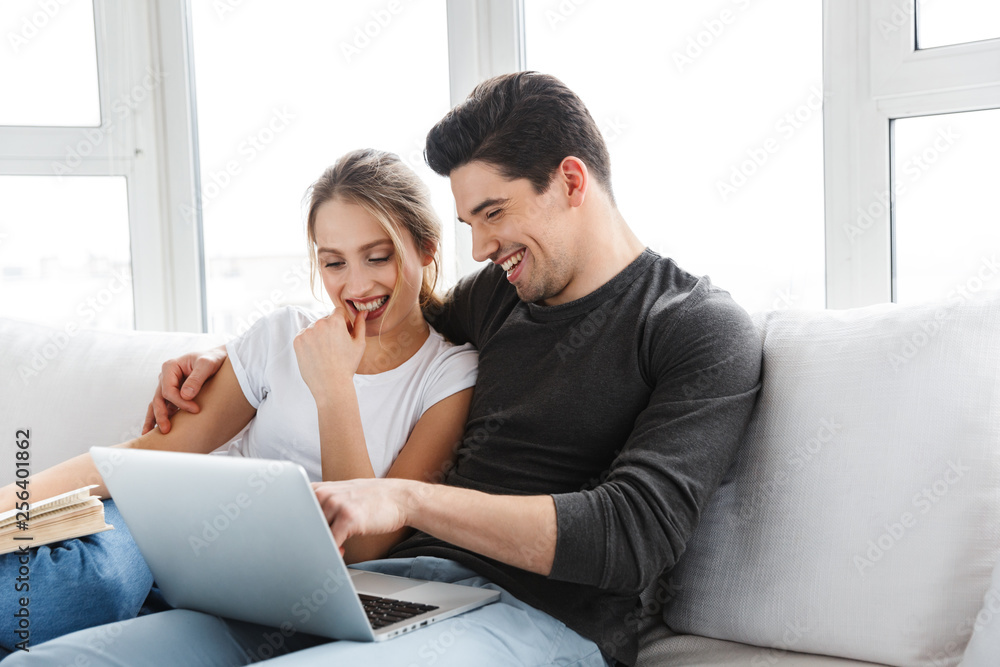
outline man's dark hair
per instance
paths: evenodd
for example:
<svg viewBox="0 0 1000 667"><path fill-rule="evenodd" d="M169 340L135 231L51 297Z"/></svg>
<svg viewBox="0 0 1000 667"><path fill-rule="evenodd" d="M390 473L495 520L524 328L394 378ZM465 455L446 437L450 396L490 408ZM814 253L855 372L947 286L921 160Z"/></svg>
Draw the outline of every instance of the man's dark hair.
<svg viewBox="0 0 1000 667"><path fill-rule="evenodd" d="M555 171L564 158L571 155L581 159L613 201L608 150L599 129L581 99L556 77L536 72L519 72L494 77L479 84L464 102L455 107L428 132L424 156L429 166L438 174L448 176L455 169L473 161L482 161L496 168L507 179L527 178L539 195L548 188Z"/></svg>

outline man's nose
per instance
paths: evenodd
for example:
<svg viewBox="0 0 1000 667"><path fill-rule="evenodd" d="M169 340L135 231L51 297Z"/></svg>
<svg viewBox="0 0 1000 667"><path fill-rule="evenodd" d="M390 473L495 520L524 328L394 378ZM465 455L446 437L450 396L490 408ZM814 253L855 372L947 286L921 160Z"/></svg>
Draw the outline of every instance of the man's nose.
<svg viewBox="0 0 1000 667"><path fill-rule="evenodd" d="M499 250L500 244L491 234L480 225L474 223L471 227L472 235L472 248L473 258L478 262L489 260L491 256Z"/></svg>

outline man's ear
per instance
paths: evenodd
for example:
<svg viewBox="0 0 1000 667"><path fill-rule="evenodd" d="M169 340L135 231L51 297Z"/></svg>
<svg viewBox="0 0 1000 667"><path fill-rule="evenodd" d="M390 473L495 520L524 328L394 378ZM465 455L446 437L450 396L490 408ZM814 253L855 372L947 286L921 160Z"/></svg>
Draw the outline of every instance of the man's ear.
<svg viewBox="0 0 1000 667"><path fill-rule="evenodd" d="M566 156L558 166L556 176L566 197L570 206L577 207L583 204L590 182L588 168L582 160L574 156Z"/></svg>

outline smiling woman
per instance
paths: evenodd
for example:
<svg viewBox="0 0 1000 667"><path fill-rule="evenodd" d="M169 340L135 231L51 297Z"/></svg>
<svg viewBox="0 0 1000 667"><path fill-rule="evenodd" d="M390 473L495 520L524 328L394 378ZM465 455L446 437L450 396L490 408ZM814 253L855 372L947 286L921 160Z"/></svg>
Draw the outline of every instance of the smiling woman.
<svg viewBox="0 0 1000 667"><path fill-rule="evenodd" d="M335 307L331 313L292 307L276 309L226 345L227 358L199 396L196 413L176 415L173 428L152 429L118 447L210 453L244 430L236 447L242 455L297 462L312 482L392 477L414 480L436 479L450 468L465 425L477 372L477 354L469 345L453 346L426 322L423 309L438 303L433 294L440 229L423 182L394 154L369 149L350 152L323 173L310 190L309 234L310 256ZM149 592L152 576L126 530L118 530L43 546L33 561L32 615L41 620L33 637L37 643L95 624L134 618ZM33 498L48 498L79 487L81 479L98 485L92 494L107 498L109 493L87 453L31 476ZM381 558L409 532L402 528L387 534L355 537L341 544L346 561L351 563ZM17 490L12 484L0 489L0 513L13 508ZM15 555L0 559L2 578L19 567ZM10 627L0 624L0 646L9 649ZM86 601L87 605L66 605L66 590ZM106 500L107 517L119 522L114 503ZM78 616L59 613L68 606L87 610Z"/></svg>
<svg viewBox="0 0 1000 667"><path fill-rule="evenodd" d="M434 211L424 204L428 200L425 186L402 164L374 151L355 151L325 172L312 188L307 227L308 238L314 249L310 254L326 291L336 307L343 308L351 322L365 321L367 336L378 336L377 345L367 346L359 368L365 373L390 370L411 356L426 341L428 329L421 308L440 304L434 293L438 268L437 251L441 236ZM386 347L398 350L389 366L384 366Z"/></svg>
<svg viewBox="0 0 1000 667"><path fill-rule="evenodd" d="M320 250L330 250L337 232L354 234L356 230L349 223L353 221L370 236L358 246L361 253L391 243L395 265L405 281L419 283L418 298L421 307L438 306L441 302L434 293L440 265L438 255L441 236L441 229L426 186L402 160L391 154L368 149L351 152L323 173L310 189L310 205L307 220L307 233L310 244L310 257ZM407 259L419 259L419 267L414 275L407 275ZM377 264L389 257L367 257ZM335 204L351 205L355 208L346 208ZM372 223L378 226L379 233L372 228Z"/></svg>

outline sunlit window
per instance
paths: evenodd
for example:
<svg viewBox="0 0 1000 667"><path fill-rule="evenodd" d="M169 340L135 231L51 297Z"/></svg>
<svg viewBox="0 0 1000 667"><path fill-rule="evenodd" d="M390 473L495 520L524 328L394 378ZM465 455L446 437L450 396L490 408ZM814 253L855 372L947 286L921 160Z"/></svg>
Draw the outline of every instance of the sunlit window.
<svg viewBox="0 0 1000 667"><path fill-rule="evenodd" d="M930 48L1000 38L1000 4L994 0L919 0L916 5L917 31L917 43L919 48Z"/></svg>
<svg viewBox="0 0 1000 667"><path fill-rule="evenodd" d="M1000 109L902 119L894 121L894 156L893 179L896 203L894 221L896 302L906 303L945 298L964 298L981 290L1000 290L1000 209L995 194L1000 178L1000 169L996 157L1000 152Z"/></svg>
<svg viewBox="0 0 1000 667"><path fill-rule="evenodd" d="M357 148L372 147L399 153L430 186L446 232L452 230L453 202L448 183L425 167L421 153L427 131L449 110L446 3L325 2L300 0L275 4L192 2L209 331L240 333L267 311L288 303L318 306L309 289L303 199L307 187L342 154ZM445 257L454 256L454 241L450 235L444 245Z"/></svg>
<svg viewBox="0 0 1000 667"><path fill-rule="evenodd" d="M86 327L106 329L134 329L126 183L124 177L104 177L0 176L0 201L3 205L3 214L0 218L0 315L32 321L74 331Z"/></svg>
<svg viewBox="0 0 1000 667"><path fill-rule="evenodd" d="M645 243L696 275L707 274L749 310L824 306L824 271L822 1L757 3L741 0L719 4L627 1L580 4L525 0L527 66L556 75L581 96L605 135L611 154L614 193L625 219Z"/></svg>
<svg viewBox="0 0 1000 667"><path fill-rule="evenodd" d="M99 126L101 122L98 86L93 0L75 0L71 2L38 2L34 0L5 0L0 5L0 34L4 36L0 59L0 126Z"/></svg>

